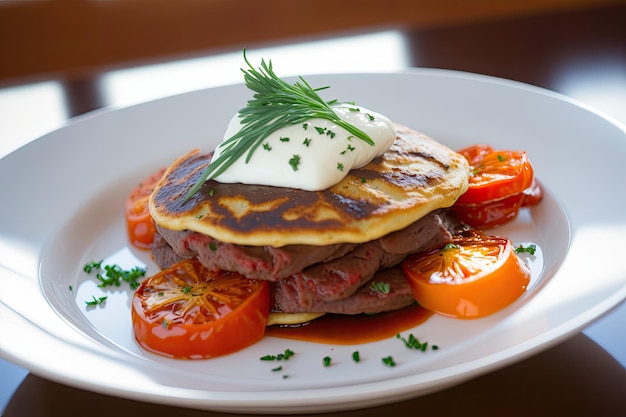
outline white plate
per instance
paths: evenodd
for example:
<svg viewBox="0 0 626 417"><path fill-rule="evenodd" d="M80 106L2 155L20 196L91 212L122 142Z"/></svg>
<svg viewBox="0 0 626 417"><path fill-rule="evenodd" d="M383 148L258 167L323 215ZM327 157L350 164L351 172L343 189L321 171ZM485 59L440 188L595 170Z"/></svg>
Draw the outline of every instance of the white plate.
<svg viewBox="0 0 626 417"><path fill-rule="evenodd" d="M533 242L541 249L531 261L534 282L527 294L509 308L480 320L465 321L434 317L407 333L440 346L439 351L411 352L396 338L357 346L331 346L269 338L237 354L206 361L171 360L146 353L134 344L130 326L128 286L104 293L81 268L88 261L102 259L129 267L141 262L156 271L147 254L127 248L122 208L127 193L139 180L194 147L212 150L231 116L250 96L242 85L198 91L119 110L98 112L75 120L0 160L0 323L0 355L44 377L70 385L134 399L210 410L251 413L282 413L336 411L390 403L439 390L519 360L568 337L623 300L626 293L626 263L614 261L626 237L626 194L621 183L626 177L626 131L615 122L558 94L518 83L457 72L434 70L410 70L403 73L307 76L313 86L331 85L324 96L358 103L430 135L453 148L486 142L500 148L526 149L548 194L541 204L522 213L517 221L497 231L518 243ZM279 373L270 371L276 364L258 360L264 354L281 352L288 347L296 352ZM87 309L84 302L93 296L109 295L105 305ZM391 355L398 366L386 367L380 358ZM358 349L363 359L358 365L349 356ZM321 365L324 355L334 359L331 367Z"/></svg>

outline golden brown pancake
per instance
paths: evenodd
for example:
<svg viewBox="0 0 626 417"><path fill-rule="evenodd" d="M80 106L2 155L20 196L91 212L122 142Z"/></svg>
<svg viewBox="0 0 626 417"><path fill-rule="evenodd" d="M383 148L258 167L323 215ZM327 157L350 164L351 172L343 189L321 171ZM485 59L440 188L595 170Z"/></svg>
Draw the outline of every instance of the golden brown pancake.
<svg viewBox="0 0 626 417"><path fill-rule="evenodd" d="M221 183L214 180L205 182L199 192L185 202L184 197L210 162L211 155L194 150L175 161L168 169L150 198L150 211L155 221L163 227L173 230L190 230L205 234L223 242L245 245L278 247L291 244L326 245L337 243L361 243L376 239L391 232L405 228L433 210L451 206L467 188L469 169L466 160L460 155L425 135L400 125L395 125L397 137L391 149L362 168L353 170L339 183L321 192L269 186Z"/></svg>

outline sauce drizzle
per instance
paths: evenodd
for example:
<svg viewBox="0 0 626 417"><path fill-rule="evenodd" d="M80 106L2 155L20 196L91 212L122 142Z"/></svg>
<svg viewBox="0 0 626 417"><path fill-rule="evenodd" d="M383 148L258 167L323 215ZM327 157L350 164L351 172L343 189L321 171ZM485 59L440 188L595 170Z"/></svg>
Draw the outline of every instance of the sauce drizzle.
<svg viewBox="0 0 626 417"><path fill-rule="evenodd" d="M349 345L373 342L396 336L399 333L417 326L427 320L433 313L415 304L396 311L371 315L362 314L353 316L334 314L327 314L306 324L294 326L271 326L266 329L265 335L280 338L328 344Z"/></svg>

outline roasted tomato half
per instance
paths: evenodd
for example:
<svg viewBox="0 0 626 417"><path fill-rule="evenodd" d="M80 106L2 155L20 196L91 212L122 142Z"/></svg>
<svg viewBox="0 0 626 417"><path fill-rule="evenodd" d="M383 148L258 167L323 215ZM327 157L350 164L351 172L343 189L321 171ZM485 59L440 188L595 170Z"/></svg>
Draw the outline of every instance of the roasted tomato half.
<svg viewBox="0 0 626 417"><path fill-rule="evenodd" d="M216 272L210 271L194 259L182 261L144 280L134 295L132 301L132 321L135 338L141 346L150 351L169 357L195 359L216 357L240 350L258 341L263 338L270 308L269 285L266 281L251 280L238 273L220 271Z"/></svg>
<svg viewBox="0 0 626 417"><path fill-rule="evenodd" d="M441 248L427 251L409 256L402 264L403 270L411 286L416 301L425 308L442 315L459 318L477 318L491 314L509 305L524 293L530 281L531 272L524 262L517 256L510 240L506 238L487 235L479 231L469 231L454 237L452 242Z"/></svg>
<svg viewBox="0 0 626 417"><path fill-rule="evenodd" d="M541 200L543 194L540 186L534 178L534 172L526 153L521 151L495 150L488 145L475 145L458 151L469 161L471 170L468 189L456 202L452 210L458 219L475 228L485 228L498 226L508 222L517 217L520 207L536 204Z"/></svg>
<svg viewBox="0 0 626 417"><path fill-rule="evenodd" d="M125 216L129 241L132 245L142 249L148 249L152 247L156 230L154 222L149 212L149 199L156 185L165 172L165 168L162 168L144 180L131 191L126 201L125 208Z"/></svg>

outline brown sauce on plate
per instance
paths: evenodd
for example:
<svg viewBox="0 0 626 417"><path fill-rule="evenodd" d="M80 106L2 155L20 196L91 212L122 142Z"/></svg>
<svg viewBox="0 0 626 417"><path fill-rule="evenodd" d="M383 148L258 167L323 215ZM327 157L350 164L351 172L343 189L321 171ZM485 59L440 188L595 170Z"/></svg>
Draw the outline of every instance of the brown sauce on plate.
<svg viewBox="0 0 626 417"><path fill-rule="evenodd" d="M429 318L433 313L417 305L413 305L396 311L371 315L362 314L353 316L349 315L327 314L308 323L295 326L271 326L266 329L265 335L280 338L329 344L348 345L372 342L394 337L399 333L417 326Z"/></svg>

